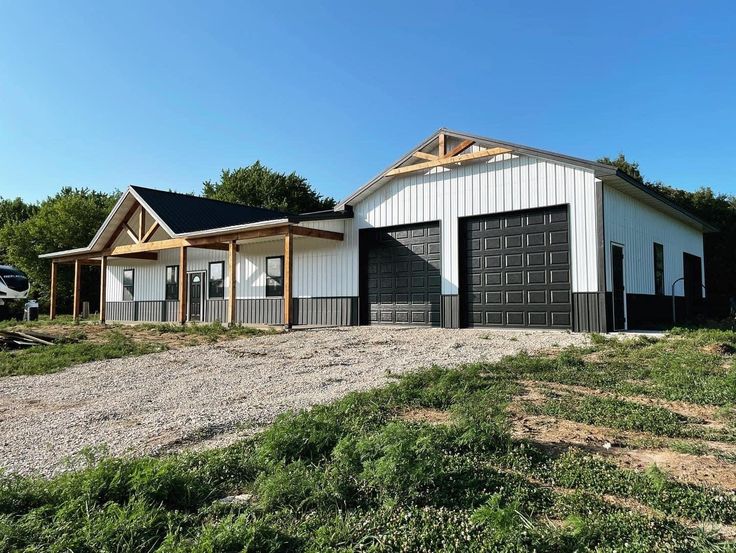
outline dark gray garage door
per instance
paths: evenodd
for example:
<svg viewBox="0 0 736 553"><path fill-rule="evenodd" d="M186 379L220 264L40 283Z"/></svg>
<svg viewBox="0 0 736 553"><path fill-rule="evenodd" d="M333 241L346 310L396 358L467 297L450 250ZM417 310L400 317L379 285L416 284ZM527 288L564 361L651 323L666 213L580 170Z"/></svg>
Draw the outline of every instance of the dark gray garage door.
<svg viewBox="0 0 736 553"><path fill-rule="evenodd" d="M467 326L504 326L570 328L571 324L571 286L568 217L567 205L537 210L521 211L463 219L460 224L461 264L461 318Z"/></svg>
<svg viewBox="0 0 736 553"><path fill-rule="evenodd" d="M440 323L441 280L440 275L440 236L438 223L425 224L365 230L361 231L360 241L361 261L361 319L364 324L405 324L436 325Z"/></svg>

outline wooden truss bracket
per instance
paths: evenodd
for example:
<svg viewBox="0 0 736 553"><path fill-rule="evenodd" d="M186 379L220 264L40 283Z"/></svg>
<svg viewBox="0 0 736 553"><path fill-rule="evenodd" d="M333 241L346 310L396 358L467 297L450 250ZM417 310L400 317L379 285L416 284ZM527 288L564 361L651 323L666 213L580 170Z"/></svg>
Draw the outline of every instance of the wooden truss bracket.
<svg viewBox="0 0 736 553"><path fill-rule="evenodd" d="M383 175L386 177L400 175L447 165L491 157L503 154L509 153L513 150L506 148L496 147L465 154L455 154L429 161L392 169L388 171ZM468 148L470 144L461 143L449 153L453 153L456 150L462 151Z"/></svg>

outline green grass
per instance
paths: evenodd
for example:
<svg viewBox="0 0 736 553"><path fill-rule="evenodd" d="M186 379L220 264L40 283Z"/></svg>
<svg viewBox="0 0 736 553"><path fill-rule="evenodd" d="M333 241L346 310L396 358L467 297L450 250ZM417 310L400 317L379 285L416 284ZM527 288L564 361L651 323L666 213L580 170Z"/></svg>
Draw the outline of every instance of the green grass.
<svg viewBox="0 0 736 553"><path fill-rule="evenodd" d="M528 410L536 414L542 414L583 423L629 431L648 432L658 436L677 437L688 437L691 433L686 424L695 421L666 409L660 407L645 405L621 399L575 394L567 394L559 397L552 397L540 406L529 406Z"/></svg>
<svg viewBox="0 0 736 553"><path fill-rule="evenodd" d="M223 449L157 458L101 459L83 470L51 478L0 477L0 550L53 551L308 551L641 551L736 551L734 544L725 544L696 526L702 522L736 523L736 499L733 493L677 482L655 468L642 472L621 469L594 456L574 451L557 456L509 437L506 406L519 389L514 376L553 372L547 361L521 356L492 365L474 365L452 370L435 368L408 375L379 390L352 394L339 401L303 412L284 415L259 435ZM616 412L628 427L673 433L684 421L666 411L648 410L622 400L593 402L574 412L591 420L614 422ZM452 412L446 425L406 421L397 414L425 407ZM609 495L636 502L655 511L654 515L603 499ZM219 499L232 494L249 494L244 503L226 504ZM568 355L555 361L564 371L574 363ZM682 524L680 517L691 519L692 526Z"/></svg>
<svg viewBox="0 0 736 553"><path fill-rule="evenodd" d="M82 342L57 344L50 346L36 346L23 350L0 351L0 376L46 374L55 372L74 365L90 361L118 358L162 351L166 349L163 344L136 342L119 332L111 332L105 343Z"/></svg>
<svg viewBox="0 0 736 553"><path fill-rule="evenodd" d="M732 413L736 400L736 369L733 358L710 352L707 348L712 345L723 345L736 348L736 332L723 330L688 330L676 329L670 337L662 341L650 338L612 339L593 334L594 346L587 348L568 348L557 358L530 358L522 356L507 360L505 374L537 380L587 386L618 392L624 395L638 394L694 403L724 407L724 413ZM588 361L586 355L596 351L598 362Z"/></svg>
<svg viewBox="0 0 736 553"><path fill-rule="evenodd" d="M213 323L193 324L184 325L167 323L159 324L140 324L135 326L136 328L153 331L162 334L180 334L196 336L204 336L210 341L214 342L224 338L230 338L249 337L275 333L278 331L271 329L263 329L244 326L226 326L218 322Z"/></svg>
<svg viewBox="0 0 736 553"><path fill-rule="evenodd" d="M70 315L61 315L52 320L46 315L41 315L37 321L17 321L14 319L0 320L0 330L6 330L23 327L28 328L35 328L53 326L76 324L82 324L80 323L75 323L73 319Z"/></svg>
<svg viewBox="0 0 736 553"><path fill-rule="evenodd" d="M104 330L103 340L93 341L87 339L91 325L83 323L75 323L70 320L54 321L45 320L20 324L14 321L3 328L7 330L38 329L49 334L54 335L53 326L65 326L67 331L64 343L58 343L51 346L36 346L22 350L0 350L0 376L46 374L56 372L77 364L93 361L140 355L163 351L169 348L166 343L156 339L155 335L180 334L193 339L202 338L207 342L213 343L220 340L256 336L273 332L273 331L241 326L226 327L218 323L195 325L151 324L135 325L112 325ZM141 330L149 332L151 337L131 336ZM191 344L202 342L198 340Z"/></svg>

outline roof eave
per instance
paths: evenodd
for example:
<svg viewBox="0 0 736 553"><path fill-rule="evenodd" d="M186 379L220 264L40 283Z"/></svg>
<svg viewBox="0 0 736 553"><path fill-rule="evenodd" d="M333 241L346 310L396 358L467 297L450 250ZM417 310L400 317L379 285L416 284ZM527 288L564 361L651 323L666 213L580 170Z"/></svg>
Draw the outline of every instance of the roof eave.
<svg viewBox="0 0 736 553"><path fill-rule="evenodd" d="M342 219L348 219L354 217L352 206L348 205L338 211L336 208L313 212L302 213L297 216L298 222L309 221L329 220Z"/></svg>
<svg viewBox="0 0 736 553"><path fill-rule="evenodd" d="M88 246L86 247L47 253L45 254L40 254L38 257L42 259L49 259L62 258L71 256L75 256L87 253L92 253L92 249Z"/></svg>
<svg viewBox="0 0 736 553"><path fill-rule="evenodd" d="M174 238L192 238L229 234L236 233L242 230L248 230L256 228L264 228L299 222L293 216L288 218L276 219L243 224L204 230L175 234Z"/></svg>

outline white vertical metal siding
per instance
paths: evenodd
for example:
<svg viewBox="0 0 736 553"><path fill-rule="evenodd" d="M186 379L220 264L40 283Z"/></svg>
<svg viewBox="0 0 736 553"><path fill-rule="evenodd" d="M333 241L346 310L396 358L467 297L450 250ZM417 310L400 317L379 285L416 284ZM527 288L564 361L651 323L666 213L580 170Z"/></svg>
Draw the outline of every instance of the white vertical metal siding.
<svg viewBox="0 0 736 553"><path fill-rule="evenodd" d="M123 270L128 269L135 269L134 290L134 301L165 300L165 269L168 265L179 265L178 250L165 250L160 252L157 261L150 261L130 259L111 258L108 265L107 288L107 301L123 301ZM224 261L227 265L227 252L216 250L189 248L188 253L188 272L195 271L208 271L208 263L214 261ZM225 267L225 290L226 297L229 284L227 273L227 267Z"/></svg>
<svg viewBox="0 0 736 553"><path fill-rule="evenodd" d="M345 240L341 241L295 236L294 243L294 298L357 296L357 273L358 269L357 246L352 233L344 231L353 224L351 220L328 220L322 221L304 222L303 226L345 233ZM178 250L160 251L158 261L126 259L110 259L107 282L107 301L122 301L123 270L127 268L135 269L134 297L137 301L165 299L165 266L178 264ZM237 259L237 299L266 298L266 257L284 255L284 241L279 239L240 244ZM212 261L224 261L227 265L227 252L216 250L188 248L188 271L208 270L208 263ZM230 284L226 272L226 295Z"/></svg>
<svg viewBox="0 0 736 553"><path fill-rule="evenodd" d="M573 292L586 292L599 291L596 275L597 260L596 212L593 171L531 156L506 154L493 159L460 166L438 168L424 174L411 174L391 180L354 206L355 219L346 232L351 232L354 252L343 261L357 267L357 235L360 228L382 227L440 220L442 236L442 294L457 294L459 281L458 218L462 217L565 204L570 205L570 217L572 280ZM353 276L352 293L357 295L358 281L357 272Z"/></svg>
<svg viewBox="0 0 736 553"><path fill-rule="evenodd" d="M665 294L670 295L672 283L683 276L683 251L698 256L703 260L703 239L701 231L687 225L609 186L604 185L604 221L606 244L606 274L607 289L612 290L610 254L610 246L612 242L624 245L624 262L625 284L627 293L642 294L655 294L653 255L653 242L663 244L665 268ZM677 283L674 294L681 297L684 293L682 283Z"/></svg>

